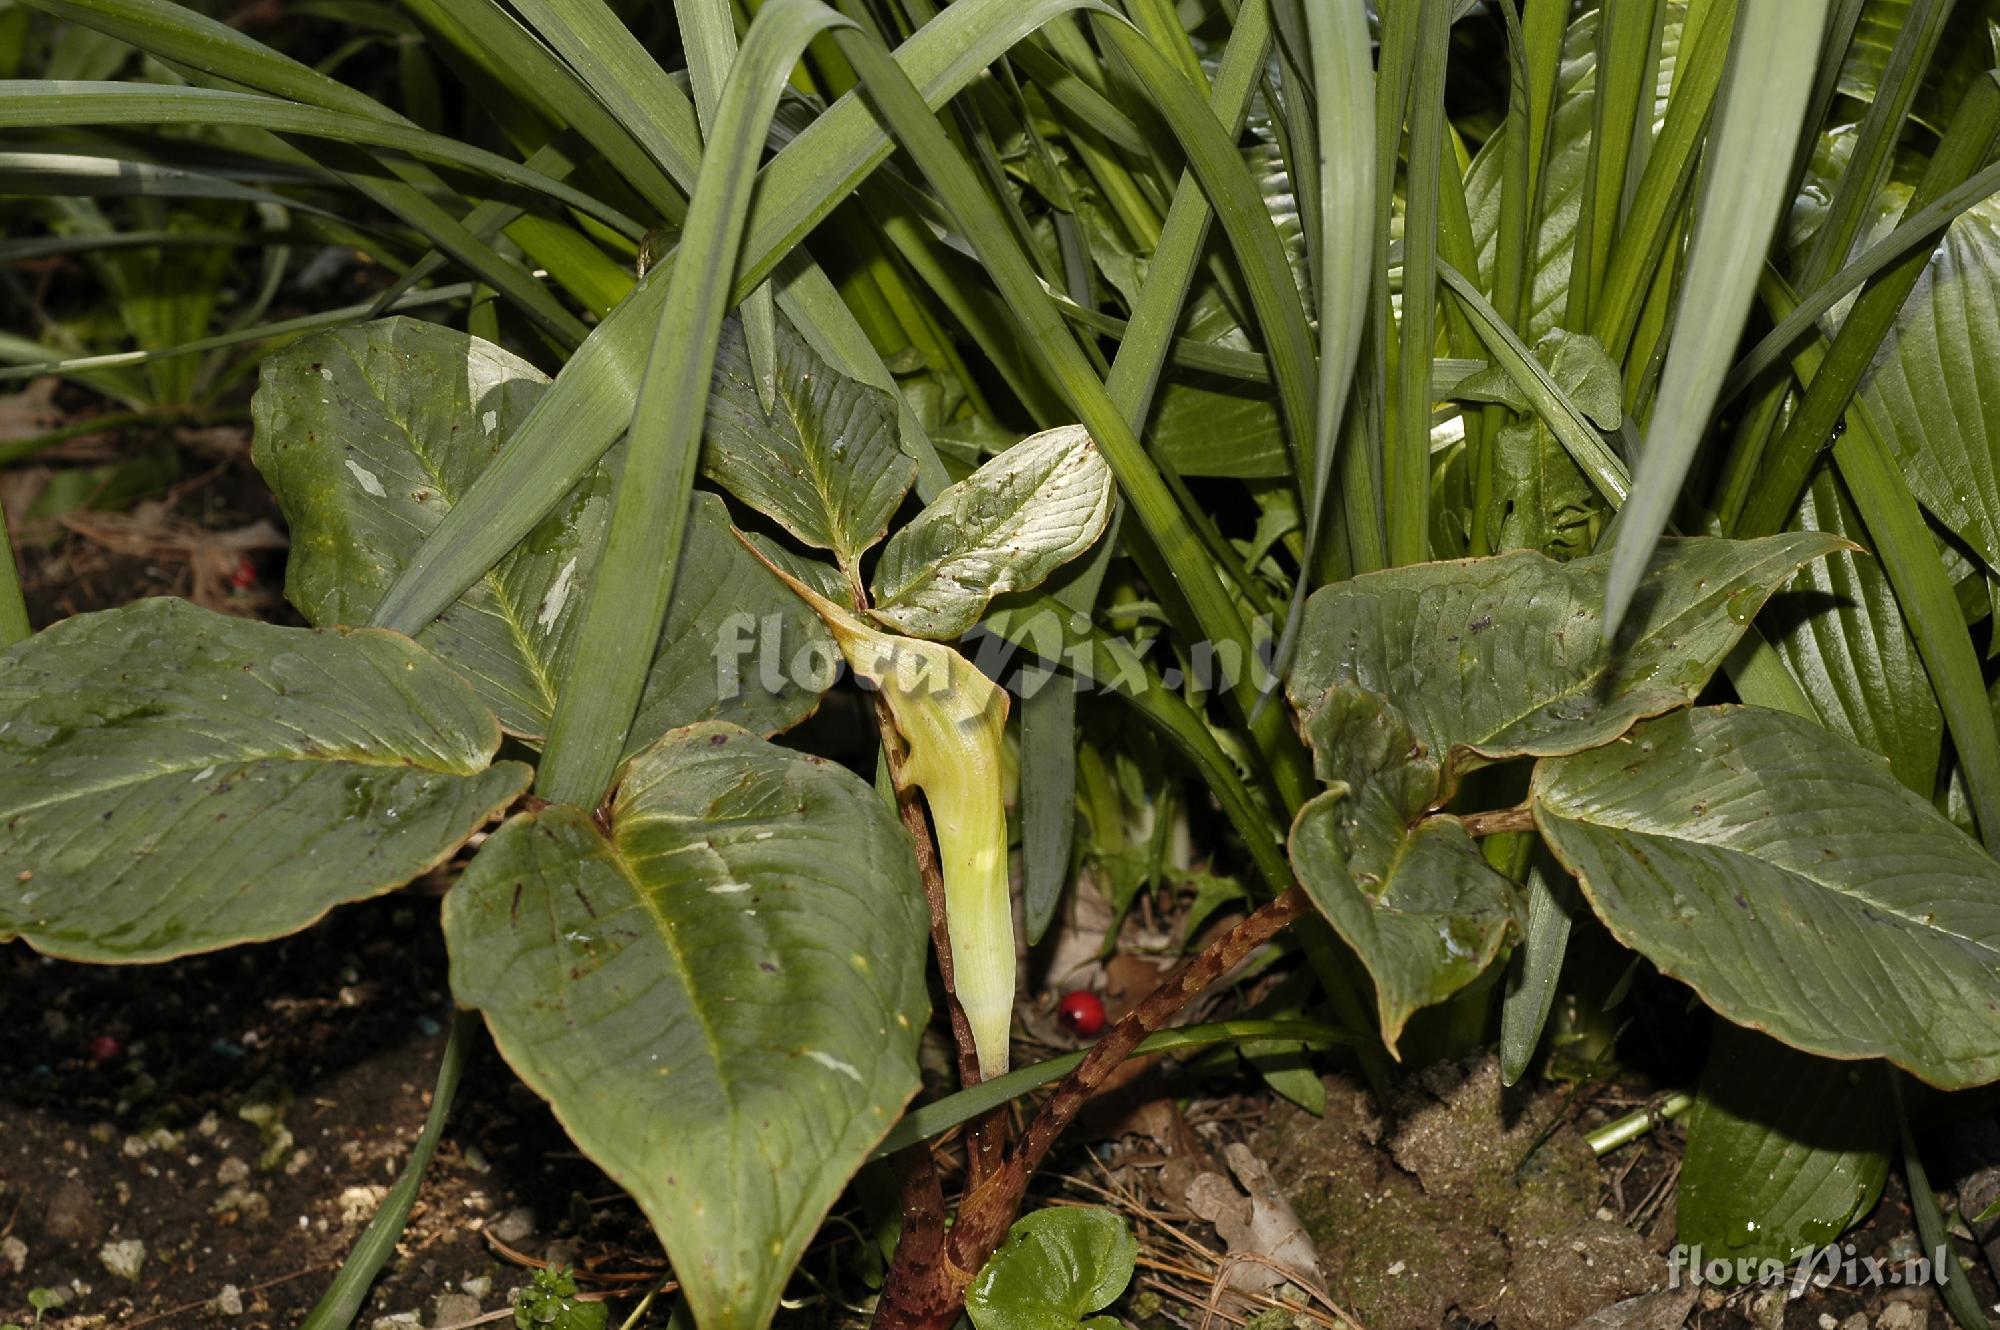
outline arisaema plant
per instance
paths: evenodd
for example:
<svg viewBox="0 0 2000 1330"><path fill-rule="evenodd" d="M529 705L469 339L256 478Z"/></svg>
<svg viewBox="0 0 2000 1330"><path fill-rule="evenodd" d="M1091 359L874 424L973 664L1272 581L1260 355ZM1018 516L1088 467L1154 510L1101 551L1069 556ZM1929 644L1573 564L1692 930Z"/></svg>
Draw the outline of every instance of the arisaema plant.
<svg viewBox="0 0 2000 1330"><path fill-rule="evenodd" d="M0 933L70 959L141 963L275 937L443 868L453 990L585 1151L640 1202L701 1330L764 1325L827 1210L870 1156L896 1152L906 1221L875 1315L887 1327L951 1325L1060 1131L1112 1067L1253 949L1270 943L1317 994L1286 1019L1185 1036L1311 1047L1383 1090L1409 1065L1496 1033L1510 1079L1532 1067L1575 938L1625 947L1715 1014L1715 1054L1692 1118L1681 1232L1781 1252L1832 1237L1875 1200L1899 1129L1886 1081L1960 1092L2000 1077L2000 755L1987 664L2000 571L2000 422L1981 383L2000 342L1992 15L1974 0L1379 0L1122 0L406 1L368 13L425 51L399 78L334 77L173 0L23 0L13 39L91 55L0 86L1 165L38 226L76 246L84 192L234 202L284 236L364 252L383 275L371 300L193 340L68 358L47 335L0 345L12 378L56 372L101 389L228 345L264 345L254 453L293 530L286 593L313 629L246 624L157 600L28 631L16 589L0 683ZM1076 878L1125 854L1127 807L1198 809L1252 908L1074 1065L1009 1070L1017 932L1038 939ZM963 1087L911 1112L930 964L943 976ZM861 699L875 739L855 771L783 737L832 696ZM401 1189L317 1323L350 1315L411 1200ZM954 1223L923 1139L970 1122ZM997 1106L1062 1076L1022 1131Z"/></svg>

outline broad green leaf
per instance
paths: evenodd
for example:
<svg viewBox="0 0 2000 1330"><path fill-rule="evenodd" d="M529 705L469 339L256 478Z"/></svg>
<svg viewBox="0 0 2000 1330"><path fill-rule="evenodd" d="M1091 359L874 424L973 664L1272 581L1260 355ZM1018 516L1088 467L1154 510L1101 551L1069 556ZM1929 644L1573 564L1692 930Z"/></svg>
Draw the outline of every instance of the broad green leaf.
<svg viewBox="0 0 2000 1330"><path fill-rule="evenodd" d="M446 902L444 921L457 1000L482 1010L507 1061L552 1107L578 1146L632 1194L657 1229L702 1330L749 1330L767 1324L791 1269L837 1195L917 1087L915 1046L928 1014L923 977L927 922L910 843L890 808L859 778L821 759L781 749L724 723L705 723L674 731L627 766L603 827L584 811L559 804L513 818L486 843Z"/></svg>
<svg viewBox="0 0 2000 1330"><path fill-rule="evenodd" d="M704 473L810 546L832 550L845 567L857 571L861 555L881 537L916 476L916 462L899 449L895 405L891 395L832 370L786 323L777 326L776 407L768 414L761 404L740 322L726 323L709 400L702 463Z"/></svg>
<svg viewBox="0 0 2000 1330"><path fill-rule="evenodd" d="M904 633L935 640L953 640L978 621L992 597L1038 586L1060 566L1081 554L1102 535L1112 510L1115 480L1083 426L1058 427L1022 441L942 493L886 543L873 580L874 617Z"/></svg>
<svg viewBox="0 0 2000 1330"><path fill-rule="evenodd" d="M1846 545L1839 537L1818 533L1790 533L1755 542L1705 538L1662 542L1616 652L1606 649L1600 605L1607 554L1559 563L1532 551L1384 571L1325 588L1308 600L1299 660L1288 685L1295 706L1307 720L1333 694L1356 689L1382 695L1399 711L1440 776L1439 799L1448 796L1458 772L1484 760L1557 754L1609 743L1637 720L1692 702L1769 595L1805 563Z"/></svg>
<svg viewBox="0 0 2000 1330"><path fill-rule="evenodd" d="M324 632L241 621L163 597L63 621L0 657L0 937L20 937L47 954L94 962L157 961L296 932L336 905L390 891L442 862L526 788L529 770L519 762L491 763L502 736L491 715L456 675L406 638L382 631Z"/></svg>
<svg viewBox="0 0 2000 1330"><path fill-rule="evenodd" d="M1850 547L1804 565L1771 615L1773 644L1810 699L1816 716L1831 730L1888 757L1899 780L1922 795L1936 787L1943 728L1942 714L1892 587L1874 554ZM1830 470L1820 472L1798 509L1801 527L1861 539L1864 530L1842 485Z"/></svg>
<svg viewBox="0 0 2000 1330"><path fill-rule="evenodd" d="M1876 1204L1886 1177L1896 1126L1882 1067L1839 1062L1804 1054L1750 1030L1717 1022L1715 1041L1687 1127L1688 1137L1679 1187L1677 1241L1727 1259L1792 1261L1802 1248L1824 1248Z"/></svg>
<svg viewBox="0 0 2000 1330"><path fill-rule="evenodd" d="M1531 793L1539 826L1614 935L1693 988L1721 1015L1809 1052L1842 1059L1883 1057L1941 1088L1968 1088L2000 1077L2000 866L1921 797L1898 783L1887 762L1807 720L1758 708L1728 707L1684 711L1636 727L1625 742L1541 763Z"/></svg>
<svg viewBox="0 0 2000 1330"><path fill-rule="evenodd" d="M399 317L304 338L266 361L256 398L254 459L282 504L293 536L286 595L316 625L364 624L429 534L512 437L547 389L547 377L497 346L435 324ZM634 752L669 729L703 719L722 719L768 733L785 730L812 712L819 696L793 662L833 648L820 623L732 537L720 499L698 496L682 555L695 575L679 581L628 747ZM609 491L623 449L610 453L522 543L416 635L418 641L462 672L509 732L535 741L545 734L574 643L577 615L608 525Z"/></svg>
<svg viewBox="0 0 2000 1330"><path fill-rule="evenodd" d="M1016 1220L1002 1244L966 1290L966 1312L977 1330L1057 1330L1120 1325L1116 1318L1089 1315L1110 1305L1126 1288L1135 1270L1139 1246L1127 1220L1109 1210L1068 1206L1043 1208Z"/></svg>
<svg viewBox="0 0 2000 1330"><path fill-rule="evenodd" d="M2000 202L1990 200L1971 207L1949 227L1894 321L1856 394L1896 457L1919 501L1993 569L2000 570L2000 409L1979 386L2000 353Z"/></svg>
<svg viewBox="0 0 2000 1330"><path fill-rule="evenodd" d="M381 624L414 630L450 602L527 533L626 429L677 253L664 257L573 354L522 436L425 548L376 613ZM851 97L837 103L775 156L756 192L755 216L731 296L745 298L893 149L866 100ZM1021 37L1081 0L958 0L917 31L898 52L898 60L933 100L942 105ZM892 383L877 357L872 367L857 359L868 347L850 313L817 269L788 264L780 278L779 303L806 331L857 354L846 371L885 386ZM692 187L695 164L684 160L676 173L683 186ZM914 415L903 412L906 429L918 429Z"/></svg>
<svg viewBox="0 0 2000 1330"><path fill-rule="evenodd" d="M1510 931L1524 924L1513 886L1487 864L1457 818L1422 816L1437 794L1438 768L1409 756L1420 749L1407 723L1379 695L1336 688L1309 721L1311 741L1333 788L1304 804L1290 834L1290 855L1300 883L1374 978L1382 1036L1392 1054L1410 1014L1448 997L1484 972Z"/></svg>

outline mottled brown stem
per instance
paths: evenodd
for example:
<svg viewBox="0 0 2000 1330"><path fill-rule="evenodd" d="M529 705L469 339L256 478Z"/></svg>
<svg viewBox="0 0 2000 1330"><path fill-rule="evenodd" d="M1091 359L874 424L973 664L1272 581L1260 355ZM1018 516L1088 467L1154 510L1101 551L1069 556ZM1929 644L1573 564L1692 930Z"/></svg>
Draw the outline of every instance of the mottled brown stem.
<svg viewBox="0 0 2000 1330"><path fill-rule="evenodd" d="M1014 1146L997 1172L969 1189L940 1250L930 1260L906 1259L900 1245L875 1316L877 1330L948 1330L962 1307L966 1288L1001 1242L1020 1210L1030 1178L1071 1121L1114 1068L1124 1061L1146 1036L1162 1028L1196 996L1216 983L1261 945L1312 908L1302 890L1293 886L1209 944L1200 954L1187 961L1109 1031L1039 1109L1025 1136Z"/></svg>
<svg viewBox="0 0 2000 1330"><path fill-rule="evenodd" d="M887 702L878 691L874 697L877 723L882 736L901 817L911 838L929 911L933 943L943 984L961 1084L968 1087L981 1080L970 1026L956 997L944 882L932 832L917 789L903 777L903 753ZM1001 1166L1007 1122L1003 1107L972 1122L966 1131L969 1186L979 1186Z"/></svg>
<svg viewBox="0 0 2000 1330"><path fill-rule="evenodd" d="M1516 807L1474 814L1463 817L1461 821L1467 833L1475 839L1498 834L1531 831L1535 829L1535 822L1531 806L1525 804Z"/></svg>
<svg viewBox="0 0 2000 1330"><path fill-rule="evenodd" d="M877 1313L878 1324L927 1324L928 1309L914 1306L891 1308L899 1289L908 1294L926 1287L923 1280L909 1276L942 1263L946 1236L946 1218L940 1179L927 1143L920 1142L898 1152L891 1158L900 1184L902 1226Z"/></svg>

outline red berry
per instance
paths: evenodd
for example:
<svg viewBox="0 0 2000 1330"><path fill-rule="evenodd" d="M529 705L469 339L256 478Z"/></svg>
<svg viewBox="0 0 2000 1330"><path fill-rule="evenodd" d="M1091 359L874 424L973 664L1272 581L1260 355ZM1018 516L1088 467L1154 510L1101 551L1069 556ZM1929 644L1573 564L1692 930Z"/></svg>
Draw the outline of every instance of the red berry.
<svg viewBox="0 0 2000 1330"><path fill-rule="evenodd" d="M122 1051L121 1041L115 1036L108 1034L102 1034L90 1039L87 1050L92 1063L102 1064L116 1058Z"/></svg>
<svg viewBox="0 0 2000 1330"><path fill-rule="evenodd" d="M257 583L257 570L253 559L247 554L241 556L229 579L232 586L240 590L247 590Z"/></svg>
<svg viewBox="0 0 2000 1330"><path fill-rule="evenodd" d="M1074 1034L1087 1038L1097 1035L1106 1024L1106 1012L1102 999L1091 991L1079 989L1065 994L1060 1001L1057 1014L1060 1022Z"/></svg>

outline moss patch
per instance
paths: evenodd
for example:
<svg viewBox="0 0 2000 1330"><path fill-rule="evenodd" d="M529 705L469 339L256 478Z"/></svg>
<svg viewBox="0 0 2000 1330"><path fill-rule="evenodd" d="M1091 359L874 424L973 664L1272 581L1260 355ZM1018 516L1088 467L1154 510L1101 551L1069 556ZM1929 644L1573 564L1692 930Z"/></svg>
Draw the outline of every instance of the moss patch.
<svg viewBox="0 0 2000 1330"><path fill-rule="evenodd" d="M1330 1080L1326 1115L1318 1120L1287 1106L1274 1115L1260 1149L1317 1246L1334 1292L1366 1325L1437 1327L1455 1314L1505 1330L1561 1330L1595 1309L1663 1281L1666 1264L1645 1240L1620 1224L1595 1218L1601 1188L1597 1166L1580 1134L1566 1126L1544 1136L1561 1108L1555 1096L1529 1098L1504 1090L1492 1058L1420 1071L1396 1105L1393 1124L1377 1114L1364 1092L1349 1082Z"/></svg>

